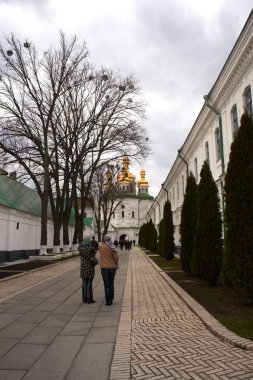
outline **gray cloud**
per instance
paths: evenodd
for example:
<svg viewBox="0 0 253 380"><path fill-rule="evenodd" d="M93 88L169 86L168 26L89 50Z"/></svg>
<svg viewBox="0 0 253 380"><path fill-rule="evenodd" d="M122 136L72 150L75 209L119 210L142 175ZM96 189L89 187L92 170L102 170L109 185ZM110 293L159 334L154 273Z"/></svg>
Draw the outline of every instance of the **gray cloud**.
<svg viewBox="0 0 253 380"><path fill-rule="evenodd" d="M146 126L153 145L153 153L144 164L152 195L156 195L160 188L176 158L178 149L182 146L203 104L203 95L209 92L225 62L252 8L252 0L239 1L235 0L208 0L199 3L200 7L210 6L214 13L210 15L193 7L193 1L181 0L137 0L120 1L112 0L94 0L90 2L75 0L70 4L64 1L55 0L51 1L47 0L36 1L32 0L0 0L0 35L12 32L25 38L30 38L43 49L49 44L53 44L58 40L60 28L70 37L77 34L81 40L85 38L90 54L90 60L97 66L107 66L124 74L133 72L139 80L143 91L143 95L148 104ZM23 13L23 19L16 19L11 12L2 16L1 5L7 5ZM28 23L27 18L26 9L30 10ZM135 165L137 176L139 168Z"/></svg>

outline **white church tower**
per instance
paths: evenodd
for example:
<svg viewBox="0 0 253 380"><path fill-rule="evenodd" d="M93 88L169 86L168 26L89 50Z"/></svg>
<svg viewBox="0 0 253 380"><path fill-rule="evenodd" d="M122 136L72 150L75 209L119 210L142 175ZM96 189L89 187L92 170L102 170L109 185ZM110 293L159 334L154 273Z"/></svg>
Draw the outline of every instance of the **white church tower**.
<svg viewBox="0 0 253 380"><path fill-rule="evenodd" d="M140 169L140 180L137 181L137 185L138 193L136 194L136 176L130 172L129 168L130 162L129 158L125 156L122 161L122 168L117 180L119 188L118 200L122 200L112 216L110 229L109 233L112 235L113 239L117 238L118 239L124 238L138 241L139 230L142 224L146 222L145 217L154 200L154 198L148 194L149 184L145 177L145 169Z"/></svg>
<svg viewBox="0 0 253 380"><path fill-rule="evenodd" d="M148 194L148 189L149 187L148 182L145 178L145 174L146 174L144 169L142 168L140 171L140 176L141 178L139 182L138 180L138 186L137 184L138 190L138 194L139 194L143 193Z"/></svg>

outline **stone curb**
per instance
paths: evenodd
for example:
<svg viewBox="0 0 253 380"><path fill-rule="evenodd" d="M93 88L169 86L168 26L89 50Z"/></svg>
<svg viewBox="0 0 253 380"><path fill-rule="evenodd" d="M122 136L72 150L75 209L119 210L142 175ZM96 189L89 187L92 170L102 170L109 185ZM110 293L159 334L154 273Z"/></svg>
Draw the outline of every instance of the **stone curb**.
<svg viewBox="0 0 253 380"><path fill-rule="evenodd" d="M245 350L253 351L253 341L245 338L242 338L237 335L229 330L217 320L202 306L196 301L185 291L171 278L154 262L141 250L142 253L151 264L154 268L173 289L177 294L187 305L200 319L202 322L212 334L216 336L222 341Z"/></svg>
<svg viewBox="0 0 253 380"><path fill-rule="evenodd" d="M132 317L132 255L130 251L126 278L121 310L121 313L117 333L113 357L111 365L111 368L109 380L127 380L131 379L131 339Z"/></svg>

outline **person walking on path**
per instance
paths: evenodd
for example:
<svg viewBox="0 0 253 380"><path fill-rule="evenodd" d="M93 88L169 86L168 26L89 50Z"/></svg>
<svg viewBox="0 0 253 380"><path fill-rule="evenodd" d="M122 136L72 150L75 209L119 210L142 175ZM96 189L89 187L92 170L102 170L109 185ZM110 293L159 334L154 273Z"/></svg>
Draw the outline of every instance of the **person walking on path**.
<svg viewBox="0 0 253 380"><path fill-rule="evenodd" d="M92 284L95 274L95 266L98 262L95 256L96 252L95 248L92 246L91 241L89 237L85 237L79 248L81 262L80 269L80 276L82 279L82 297L83 303L87 303L90 304L95 302L93 298L93 293Z"/></svg>
<svg viewBox="0 0 253 380"><path fill-rule="evenodd" d="M116 273L116 269L118 269L118 256L117 249L113 243L109 235L104 235L104 242L99 245L100 262L101 272L104 284L105 297L106 301L106 305L111 306L114 298L114 278Z"/></svg>

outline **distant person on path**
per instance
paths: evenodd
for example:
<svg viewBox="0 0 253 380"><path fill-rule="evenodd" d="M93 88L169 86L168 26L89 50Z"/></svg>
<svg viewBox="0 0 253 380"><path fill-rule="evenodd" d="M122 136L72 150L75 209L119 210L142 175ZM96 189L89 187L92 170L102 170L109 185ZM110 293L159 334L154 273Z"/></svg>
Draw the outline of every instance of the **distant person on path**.
<svg viewBox="0 0 253 380"><path fill-rule="evenodd" d="M104 284L105 297L106 301L106 305L111 306L114 298L114 281L116 270L118 267L118 256L117 249L113 243L109 235L105 235L103 243L100 244L99 247L100 260L101 272Z"/></svg>
<svg viewBox="0 0 253 380"><path fill-rule="evenodd" d="M114 242L115 247L117 248L119 243L117 239L115 239Z"/></svg>
<svg viewBox="0 0 253 380"><path fill-rule="evenodd" d="M80 245L79 249L81 262L80 271L80 276L82 279L82 297L83 303L87 303L89 304L94 303L93 296L92 284L95 274L95 266L98 262L95 256L96 252L94 248L91 243L91 239L89 237L85 237Z"/></svg>
<svg viewBox="0 0 253 380"><path fill-rule="evenodd" d="M123 251L123 249L125 242L122 238L119 243L121 251L122 249Z"/></svg>
<svg viewBox="0 0 253 380"><path fill-rule="evenodd" d="M97 251L99 247L98 243L95 239L95 236L92 236L91 244L95 250L97 253Z"/></svg>
<svg viewBox="0 0 253 380"><path fill-rule="evenodd" d="M136 242L134 238L133 243L134 247Z"/></svg>

